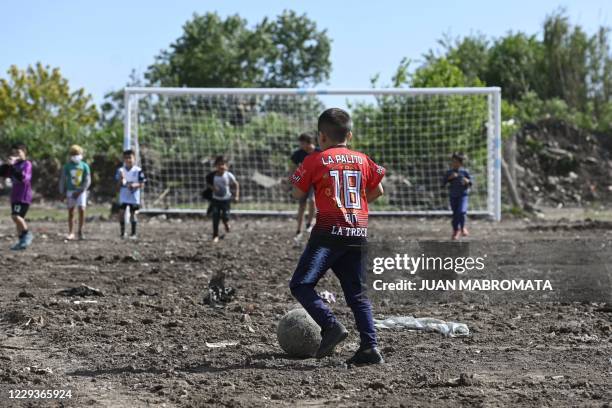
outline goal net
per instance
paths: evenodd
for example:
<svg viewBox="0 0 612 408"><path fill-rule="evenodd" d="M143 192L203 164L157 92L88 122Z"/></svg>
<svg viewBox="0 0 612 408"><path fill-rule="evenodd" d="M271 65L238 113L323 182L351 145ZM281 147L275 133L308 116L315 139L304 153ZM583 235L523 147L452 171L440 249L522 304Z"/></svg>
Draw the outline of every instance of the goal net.
<svg viewBox="0 0 612 408"><path fill-rule="evenodd" d="M307 132L316 136L317 117L325 108L334 107L346 108L353 118L353 138L350 147L362 151L388 170L383 183L386 194L373 205L372 214L427 215L449 213L448 192L442 181L453 151L460 151L468 155L466 166L475 179L470 194L469 213L500 218L501 191L500 88L442 88L343 90L257 89L125 88L125 131L124 148L133 148L148 180L143 195L143 212L203 212L209 204L201 195L206 186L205 176L213 170L214 157L222 155L229 159L230 169L240 183L240 202L232 207L237 213L289 214L297 211L288 180L292 167L289 157L298 147L298 135Z"/></svg>

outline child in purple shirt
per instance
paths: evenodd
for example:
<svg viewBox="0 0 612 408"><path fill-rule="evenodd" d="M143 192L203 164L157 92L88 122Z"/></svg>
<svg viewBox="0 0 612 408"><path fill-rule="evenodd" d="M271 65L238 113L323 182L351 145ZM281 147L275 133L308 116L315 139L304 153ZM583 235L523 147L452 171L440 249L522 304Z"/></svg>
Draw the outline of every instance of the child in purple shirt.
<svg viewBox="0 0 612 408"><path fill-rule="evenodd" d="M19 240L11 249L14 250L24 250L32 243L33 235L29 231L25 218L32 200L32 190L31 186L32 172L32 166L31 162L27 160L27 147L21 143L17 143L12 146L11 151L11 155L4 166L3 173L11 178L12 183L11 202L11 217L16 226L17 233Z"/></svg>

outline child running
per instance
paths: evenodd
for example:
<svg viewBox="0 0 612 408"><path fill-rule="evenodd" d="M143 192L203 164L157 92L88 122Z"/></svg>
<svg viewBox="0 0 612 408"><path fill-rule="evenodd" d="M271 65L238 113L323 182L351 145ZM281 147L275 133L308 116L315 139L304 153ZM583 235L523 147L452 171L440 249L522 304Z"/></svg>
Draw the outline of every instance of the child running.
<svg viewBox="0 0 612 408"><path fill-rule="evenodd" d="M336 346L346 338L348 333L317 293L315 287L330 267L340 281L347 304L352 310L360 339L360 346L352 358L346 362L350 365L361 365L383 363L383 358L377 347L377 338L372 315L372 307L366 292L366 264L368 213L368 204L384 194L381 182L386 171L362 153L348 149L347 145L352 137L350 115L337 107L323 111L318 120L319 144L322 150L308 155L292 177L295 198L302 199L314 186L317 208L316 222L307 245L299 261L289 285L293 295L321 328L322 339L315 358L321 358L332 354Z"/></svg>
<svg viewBox="0 0 612 408"><path fill-rule="evenodd" d="M78 210L78 240L84 240L83 230L85 221L85 211L87 204L87 191L91 184L91 173L90 168L87 163L83 160L83 149L77 145L72 145L69 150L70 159L64 166L61 172L59 184L59 188L60 194L65 194L68 211L68 234L66 239L70 241L75 239L74 228L74 214L75 206Z"/></svg>
<svg viewBox="0 0 612 408"><path fill-rule="evenodd" d="M32 175L32 163L27 158L27 148L25 144L21 143L15 143L11 149L11 154L7 161L6 170L10 177L12 182L11 203L11 218L15 224L18 238L18 242L10 249L15 250L23 250L30 246L33 239L33 234L28 230L28 226L25 219L27 213L32 202L32 189L31 185Z"/></svg>
<svg viewBox="0 0 612 408"><path fill-rule="evenodd" d="M230 231L229 219L232 196L234 201L238 202L240 193L239 184L233 174L229 170L228 161L222 156L217 156L214 162L216 169L212 182L208 187L212 189L212 197L210 205L210 211L212 212L213 228L213 243L219 242L219 223L222 219L226 232ZM231 190L232 186L234 189L234 195ZM207 177L208 181L211 178Z"/></svg>
<svg viewBox="0 0 612 408"><path fill-rule="evenodd" d="M453 240L459 239L460 235L464 236L468 236L468 231L465 226L467 209L468 209L468 199L469 189L472 185L472 179L469 172L463 166L466 159L465 154L458 152L454 152L451 157L451 168L445 174L443 181L443 186L448 184L450 206L452 211L452 226L453 230L451 238Z"/></svg>
<svg viewBox="0 0 612 408"><path fill-rule="evenodd" d="M135 153L131 150L127 150L123 152L124 164L118 169L115 177L119 184L120 192L119 202L121 210L120 217L120 224L121 238L128 238L125 229L127 223L131 223L131 232L130 239L137 239L137 211L139 210L141 201L140 192L146 182L145 176L141 168L136 165Z"/></svg>

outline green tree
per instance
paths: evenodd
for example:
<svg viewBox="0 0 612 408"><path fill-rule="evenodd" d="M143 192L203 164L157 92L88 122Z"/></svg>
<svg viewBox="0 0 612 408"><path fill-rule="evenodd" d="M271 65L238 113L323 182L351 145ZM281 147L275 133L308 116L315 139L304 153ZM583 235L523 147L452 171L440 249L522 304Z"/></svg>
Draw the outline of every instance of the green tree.
<svg viewBox="0 0 612 408"><path fill-rule="evenodd" d="M8 71L8 79L0 79L0 126L8 121L22 122L27 121L34 121L59 128L71 126L72 124L81 125L93 125L99 117L95 106L91 101L91 95L86 95L83 88L71 91L67 80L61 74L59 68L52 68L38 63L34 66L30 66L23 71L12 65Z"/></svg>
<svg viewBox="0 0 612 408"><path fill-rule="evenodd" d="M331 69L331 63L329 59L331 48L331 42L327 35L326 30L318 31L315 22L303 15L298 15L293 11L285 11L272 22L265 20L255 28L255 32L261 32L266 39L263 44L268 45L272 43L272 47L267 47L264 52L264 78L261 85L268 87L303 87L315 85L328 79Z"/></svg>
<svg viewBox="0 0 612 408"><path fill-rule="evenodd" d="M545 67L548 78L548 92L543 97L548 98L557 97L565 100L570 107L582 110L586 109L588 90L588 78L589 74L588 57L593 45L593 39L590 39L580 26L571 26L568 18L562 10L547 17L544 24L543 43L545 59Z"/></svg>
<svg viewBox="0 0 612 408"><path fill-rule="evenodd" d="M34 184L36 191L46 197L57 196L57 179L61 165L66 158L68 147L76 143L84 147L87 159L90 163L98 157L103 159L117 151L121 146L120 140L121 136L120 124L109 125L103 128L98 126L99 113L90 96L82 89L71 90L67 79L62 76L59 68L51 68L40 63L22 70L12 65L7 73L8 77L0 79L0 151L6 151L10 144L20 140L28 145L30 156L34 159L36 166ZM98 161L94 165L94 186L100 175Z"/></svg>
<svg viewBox="0 0 612 408"><path fill-rule="evenodd" d="M484 80L488 86L502 86L504 98L513 101L520 99L527 92L534 89L539 95L543 92L548 82L542 71L543 59L543 51L542 46L535 36L530 36L520 33L510 33L494 42L490 50L487 69Z"/></svg>
<svg viewBox="0 0 612 408"><path fill-rule="evenodd" d="M216 13L201 15L194 14L193 18L183 26L183 34L156 58L155 63L151 65L145 75L150 84L165 86L211 87L238 87L279 86L292 87L313 85L328 79L331 68L329 57L330 51L330 41L325 30L318 31L316 24L305 15L299 15L291 11L285 11L273 21L265 19L253 28L249 28L247 21L236 14L223 19Z"/></svg>
<svg viewBox="0 0 612 408"><path fill-rule="evenodd" d="M445 36L437 43L442 47L445 58L452 64L459 68L468 80L484 79L486 76L490 51L490 46L489 42L484 35L474 35L458 39L453 40ZM431 49L425 57L427 61L434 62L436 58L435 54Z"/></svg>
<svg viewBox="0 0 612 408"><path fill-rule="evenodd" d="M53 157L67 148L66 144L80 142L89 137L88 131L92 130L98 119L98 113L90 95L86 94L84 89L71 90L67 80L61 74L59 68L50 68L39 63L22 70L13 65L8 69L8 79L0 79L0 144L7 145L16 140L21 140L29 144L35 157Z"/></svg>

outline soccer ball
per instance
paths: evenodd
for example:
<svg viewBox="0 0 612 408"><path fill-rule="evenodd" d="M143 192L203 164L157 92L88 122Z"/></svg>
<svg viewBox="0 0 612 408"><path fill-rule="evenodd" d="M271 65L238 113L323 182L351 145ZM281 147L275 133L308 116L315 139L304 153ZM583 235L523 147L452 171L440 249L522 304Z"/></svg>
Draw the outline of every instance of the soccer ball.
<svg viewBox="0 0 612 408"><path fill-rule="evenodd" d="M313 357L318 349L321 339L320 328L317 324L303 308L297 308L290 311L283 316L278 324L277 333L278 341L281 347L289 356L294 357L306 358Z"/></svg>

